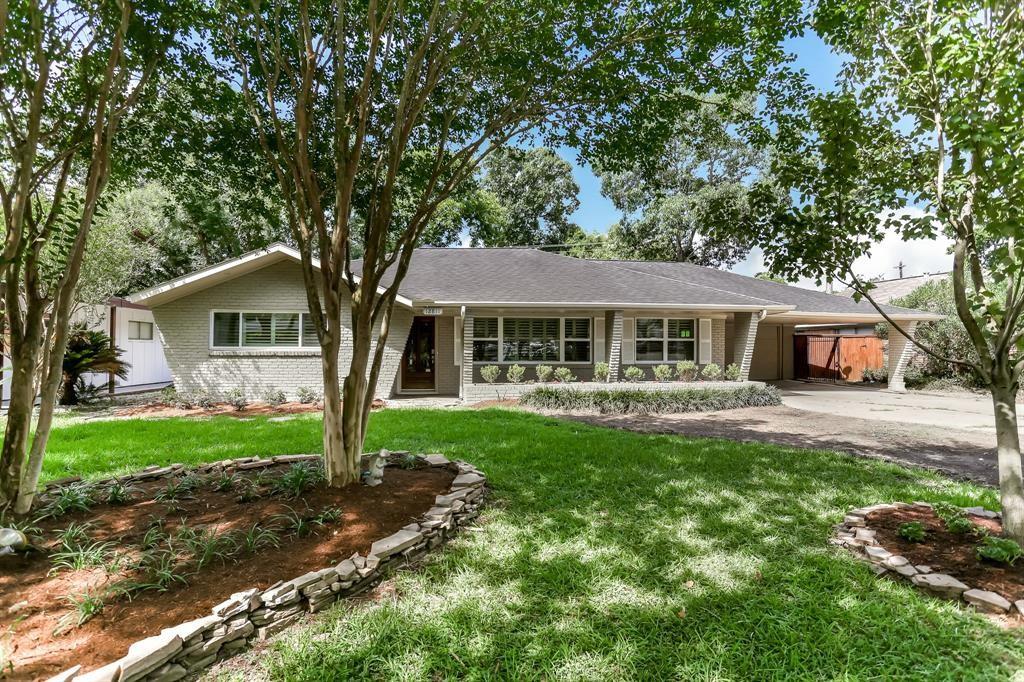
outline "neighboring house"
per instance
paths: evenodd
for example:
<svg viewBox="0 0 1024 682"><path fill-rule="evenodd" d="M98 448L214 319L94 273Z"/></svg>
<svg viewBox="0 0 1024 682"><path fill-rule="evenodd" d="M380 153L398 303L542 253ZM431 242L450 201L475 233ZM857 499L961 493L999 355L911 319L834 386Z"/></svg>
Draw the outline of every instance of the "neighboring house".
<svg viewBox="0 0 1024 682"><path fill-rule="evenodd" d="M946 280L950 276L950 272L939 272L886 280L873 280L874 287L870 292L874 300L881 304L889 304L893 301L905 297L920 287L931 282ZM876 336L875 324L854 324L850 325L807 326L798 330L819 334L863 335ZM854 295L854 290L849 288L842 291L837 295L849 297Z"/></svg>
<svg viewBox="0 0 1024 682"><path fill-rule="evenodd" d="M690 358L701 365L738 363L744 379L772 380L793 377L793 333L796 325L834 322L873 323L882 319L867 303L688 264L677 263L580 260L532 249L423 248L416 251L399 293L375 394L383 399L399 394L440 394L475 400L494 396L494 390L481 380L480 367L488 364L525 366L530 381L537 365L568 366L582 380L592 379L595 362L607 362L616 381L631 364L645 368L650 378L653 366ZM178 390L220 392L237 386L253 396L272 387L293 395L300 386L321 386L320 348L309 320L298 252L279 243L131 295L130 300L152 308ZM892 344L889 362L893 388L901 389L902 368L909 356L902 344ZM892 307L891 315L909 328L935 315ZM342 340L342 373L347 372L348 341Z"/></svg>

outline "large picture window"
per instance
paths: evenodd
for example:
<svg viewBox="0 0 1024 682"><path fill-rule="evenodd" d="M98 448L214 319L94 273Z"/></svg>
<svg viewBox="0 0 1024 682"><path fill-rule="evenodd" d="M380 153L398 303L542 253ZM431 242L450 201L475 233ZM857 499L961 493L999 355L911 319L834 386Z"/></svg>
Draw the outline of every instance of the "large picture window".
<svg viewBox="0 0 1024 682"><path fill-rule="evenodd" d="M534 363L552 362L581 363L591 363L592 333L592 318L521 318L479 317L473 319L473 358L475 362Z"/></svg>
<svg viewBox="0 0 1024 682"><path fill-rule="evenodd" d="M694 319L660 318L637 318L635 328L635 354L637 362L650 363L673 362L684 360L696 360L696 325Z"/></svg>
<svg viewBox="0 0 1024 682"><path fill-rule="evenodd" d="M311 318L307 313L291 312L214 312L212 318L212 348L290 348L319 347Z"/></svg>

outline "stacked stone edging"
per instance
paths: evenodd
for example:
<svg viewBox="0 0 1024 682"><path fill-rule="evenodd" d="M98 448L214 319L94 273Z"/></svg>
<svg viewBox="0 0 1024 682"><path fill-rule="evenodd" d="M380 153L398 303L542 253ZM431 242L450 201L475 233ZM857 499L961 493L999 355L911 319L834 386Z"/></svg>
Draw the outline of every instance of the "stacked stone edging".
<svg viewBox="0 0 1024 682"><path fill-rule="evenodd" d="M445 468L457 474L447 494L436 496L434 505L419 521L373 543L366 557L356 553L334 566L310 572L287 581L280 581L263 590L255 588L235 593L214 607L209 615L162 630L160 634L140 640L130 646L127 655L116 661L86 673L77 665L51 678L49 682L171 682L192 674L249 647L252 643L266 640L294 623L304 614L322 611L340 598L358 595L372 588L395 568L415 561L443 543L477 517L486 494L486 476L472 465L461 461L451 461L439 453L416 457L422 462L433 468ZM201 472L266 462L265 466L275 463L318 459L319 455L289 455L270 459L244 458L203 465L193 470ZM183 465L152 467L132 476L115 479L141 481L175 475ZM393 451L389 465L410 453Z"/></svg>
<svg viewBox="0 0 1024 682"><path fill-rule="evenodd" d="M929 565L914 565L907 558L889 551L877 543L875 531L868 526L866 518L872 512L890 509L931 509L932 505L925 502L916 502L912 504L899 502L890 504L880 504L854 509L847 513L842 523L836 524L832 543L846 548L869 561L877 575L892 575L906 580L936 596L963 601L987 613L1006 614L1013 610L1024 615L1024 599L1013 602L998 593L971 587L950 575L934 572ZM1001 519L1001 514L979 507L963 508L967 514L986 519Z"/></svg>

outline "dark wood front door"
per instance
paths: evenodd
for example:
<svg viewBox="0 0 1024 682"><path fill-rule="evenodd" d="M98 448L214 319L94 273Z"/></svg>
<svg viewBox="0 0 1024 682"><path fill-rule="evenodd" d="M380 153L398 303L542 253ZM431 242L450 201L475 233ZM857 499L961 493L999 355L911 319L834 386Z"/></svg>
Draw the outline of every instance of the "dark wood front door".
<svg viewBox="0 0 1024 682"><path fill-rule="evenodd" d="M418 316L414 318L402 360L402 381L401 386L403 390L432 390L436 389L435 352L435 318L427 316Z"/></svg>

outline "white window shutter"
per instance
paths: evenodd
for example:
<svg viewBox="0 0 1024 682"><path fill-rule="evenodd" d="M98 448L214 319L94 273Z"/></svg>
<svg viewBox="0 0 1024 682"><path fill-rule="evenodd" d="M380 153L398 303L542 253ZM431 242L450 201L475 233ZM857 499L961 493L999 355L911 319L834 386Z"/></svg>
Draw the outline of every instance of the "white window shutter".
<svg viewBox="0 0 1024 682"><path fill-rule="evenodd" d="M605 320L603 316L593 318L593 334L592 345L593 351L592 362L606 362L605 337Z"/></svg>
<svg viewBox="0 0 1024 682"><path fill-rule="evenodd" d="M622 325L621 354L621 363L623 367L633 364L635 361L635 343L634 318L624 317Z"/></svg>
<svg viewBox="0 0 1024 682"><path fill-rule="evenodd" d="M454 324L454 366L462 366L463 346L463 319L457 316L453 318Z"/></svg>
<svg viewBox="0 0 1024 682"><path fill-rule="evenodd" d="M712 320L708 319L699 319L698 343L699 345L698 362L702 365L707 364L711 362L712 354Z"/></svg>

